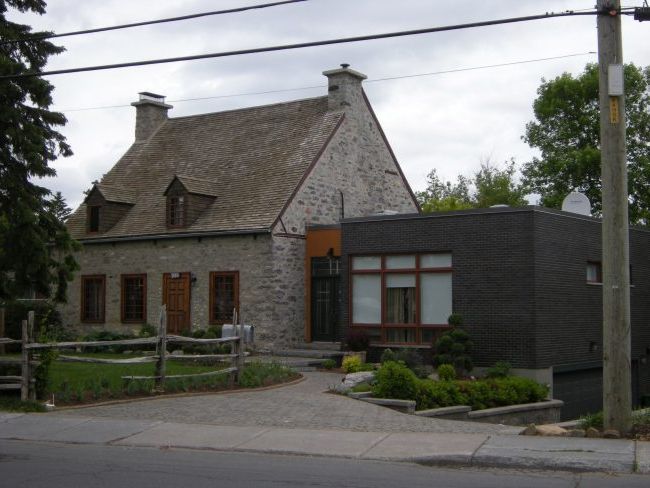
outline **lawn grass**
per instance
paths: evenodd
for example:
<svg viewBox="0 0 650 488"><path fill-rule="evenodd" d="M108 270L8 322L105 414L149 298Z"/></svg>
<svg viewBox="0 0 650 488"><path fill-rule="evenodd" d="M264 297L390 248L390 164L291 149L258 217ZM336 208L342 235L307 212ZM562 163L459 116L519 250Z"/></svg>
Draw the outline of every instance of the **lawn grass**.
<svg viewBox="0 0 650 488"><path fill-rule="evenodd" d="M154 380L123 380L122 376L155 376L155 363L114 364L83 363L54 361L50 368L50 376L48 397L54 396L55 402L60 404L79 403L128 396L149 394L154 388ZM187 391L191 389L221 386L227 379L227 374L223 377L168 379L165 384L165 391ZM169 361L166 365L166 376L202 373L223 369L227 365L199 365ZM129 355L104 353L89 353L78 356L112 359L126 359Z"/></svg>
<svg viewBox="0 0 650 488"><path fill-rule="evenodd" d="M76 362L66 362L54 360L49 367L48 379L43 399L54 400L55 406L70 405L133 397L149 396L162 393L155 390L156 385L154 379L140 380L129 380L121 377L140 376L155 376L156 362L145 363L111 364ZM186 360L182 362L171 360L166 361L166 379L163 393L218 391L234 387L250 388L282 383L296 379L299 375L281 364L254 362L246 365L240 377L241 381L239 385L231 385L229 374L211 376L182 378L168 378L175 375L187 375L217 371L229 367L231 362L222 362L210 363L206 359ZM136 351L128 354L103 352L81 353L62 353L67 356L76 356L88 358L117 359L124 359L143 356L142 352ZM30 409L36 407L27 404L19 405L8 395L0 394L0 411L35 411Z"/></svg>

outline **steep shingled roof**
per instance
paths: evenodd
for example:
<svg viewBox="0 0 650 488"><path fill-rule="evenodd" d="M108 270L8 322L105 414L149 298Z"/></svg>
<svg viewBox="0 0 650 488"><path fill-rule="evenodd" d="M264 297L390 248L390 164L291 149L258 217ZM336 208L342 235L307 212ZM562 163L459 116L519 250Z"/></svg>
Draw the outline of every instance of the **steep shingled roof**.
<svg viewBox="0 0 650 488"><path fill-rule="evenodd" d="M343 112L327 112L327 96L291 102L187 117L169 118L146 143L134 144L100 182L100 186L119 188L130 194L137 194L136 203L124 217L105 234L87 237L85 229L86 209L83 203L68 220L68 226L74 238L88 240L96 238L124 237L194 232L228 232L271 228L312 163L316 159L343 117ZM167 229L165 218L166 202L164 193L176 175L186 184L199 186L196 180L218 182L217 198L191 226L181 229Z"/></svg>

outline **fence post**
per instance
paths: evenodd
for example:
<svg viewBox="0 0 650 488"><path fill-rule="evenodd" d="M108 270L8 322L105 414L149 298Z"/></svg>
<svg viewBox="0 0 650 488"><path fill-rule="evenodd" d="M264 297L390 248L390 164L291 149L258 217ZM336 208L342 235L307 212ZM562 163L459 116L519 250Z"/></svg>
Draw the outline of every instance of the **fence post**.
<svg viewBox="0 0 650 488"><path fill-rule="evenodd" d="M28 320L23 320L21 329L22 335L21 339L22 351L21 371L22 375L21 384L21 401L27 401L29 398L30 375L29 354L28 350L26 346L29 342L28 333Z"/></svg>
<svg viewBox="0 0 650 488"><path fill-rule="evenodd" d="M237 374L236 378L237 382L239 382L244 365L245 353L245 338L244 327L243 323L238 325L238 332L239 338L237 342L237 349L238 353L237 360Z"/></svg>
<svg viewBox="0 0 650 488"><path fill-rule="evenodd" d="M157 347L158 355L158 360L156 364L156 370L155 377L156 389L161 391L164 390L166 367L166 352L167 338L166 334L167 322L166 305L161 305L160 312Z"/></svg>

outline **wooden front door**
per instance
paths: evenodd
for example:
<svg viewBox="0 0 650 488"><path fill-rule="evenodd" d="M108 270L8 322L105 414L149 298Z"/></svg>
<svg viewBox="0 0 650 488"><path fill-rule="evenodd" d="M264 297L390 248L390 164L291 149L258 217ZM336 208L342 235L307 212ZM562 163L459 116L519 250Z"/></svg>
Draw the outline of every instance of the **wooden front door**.
<svg viewBox="0 0 650 488"><path fill-rule="evenodd" d="M167 315L167 332L170 334L179 334L184 330L190 329L190 297L191 275L188 271L181 273L163 273L163 304L166 305Z"/></svg>

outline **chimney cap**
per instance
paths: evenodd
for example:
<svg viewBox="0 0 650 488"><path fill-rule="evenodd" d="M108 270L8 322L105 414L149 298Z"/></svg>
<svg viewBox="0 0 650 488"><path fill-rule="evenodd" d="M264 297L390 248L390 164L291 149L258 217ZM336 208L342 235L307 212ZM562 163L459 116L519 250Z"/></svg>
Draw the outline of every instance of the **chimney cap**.
<svg viewBox="0 0 650 488"><path fill-rule="evenodd" d="M139 101L150 100L159 102L164 103L166 97L163 95L156 94L151 92L144 91L137 94L141 95L139 97Z"/></svg>
<svg viewBox="0 0 650 488"><path fill-rule="evenodd" d="M165 103L165 96L157 94L150 92L144 91L139 93L139 100L135 102L131 103L131 105L136 107L142 105L152 105L168 109L173 108L171 105Z"/></svg>
<svg viewBox="0 0 650 488"><path fill-rule="evenodd" d="M342 74L346 74L358 79L362 81L363 80L368 79L366 75L358 71L349 68L350 64L346 63L342 63L340 68L324 71L322 74L328 77L334 75Z"/></svg>

